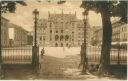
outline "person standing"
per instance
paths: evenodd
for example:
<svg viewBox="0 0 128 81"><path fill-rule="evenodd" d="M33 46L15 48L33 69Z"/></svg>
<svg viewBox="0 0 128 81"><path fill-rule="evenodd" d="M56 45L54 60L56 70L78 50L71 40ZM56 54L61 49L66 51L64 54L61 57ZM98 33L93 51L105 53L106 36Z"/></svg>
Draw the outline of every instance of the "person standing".
<svg viewBox="0 0 128 81"><path fill-rule="evenodd" d="M41 56L44 56L45 52L44 47L41 51Z"/></svg>

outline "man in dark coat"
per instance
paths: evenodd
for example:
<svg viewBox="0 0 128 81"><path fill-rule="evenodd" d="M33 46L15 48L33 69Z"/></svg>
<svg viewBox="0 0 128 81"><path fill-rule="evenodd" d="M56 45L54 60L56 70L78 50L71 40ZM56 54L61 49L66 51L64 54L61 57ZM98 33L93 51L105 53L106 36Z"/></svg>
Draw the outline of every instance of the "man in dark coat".
<svg viewBox="0 0 128 81"><path fill-rule="evenodd" d="M44 47L41 51L41 56L44 56L45 52Z"/></svg>

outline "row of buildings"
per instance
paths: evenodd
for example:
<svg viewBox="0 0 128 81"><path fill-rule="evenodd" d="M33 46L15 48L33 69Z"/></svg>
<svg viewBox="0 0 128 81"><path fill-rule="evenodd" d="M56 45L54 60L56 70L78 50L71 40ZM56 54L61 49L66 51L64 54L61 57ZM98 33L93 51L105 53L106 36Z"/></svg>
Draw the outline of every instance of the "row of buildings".
<svg viewBox="0 0 128 81"><path fill-rule="evenodd" d="M81 46L84 40L84 22L86 22L86 40L88 45L96 45L101 46L102 42L102 38L103 34L102 27L100 26L90 27L90 26L87 20L85 21L78 19L77 20L76 13L72 14L64 14L63 12L59 14L53 14L49 13L48 19L40 19L38 23L38 28L37 33L38 31L37 37L38 45L46 46L61 47L66 46L70 46L74 47ZM122 44L126 44L127 40L127 24L120 21L115 21L117 22L112 23L112 45L114 44L118 44L118 43Z"/></svg>
<svg viewBox="0 0 128 81"><path fill-rule="evenodd" d="M76 14L77 13L72 14L68 13L70 14L64 14L63 12L59 14L53 14L49 13L48 19L40 19L38 25L38 35L37 33L38 39L38 44L44 46L51 46L55 47L72 46L74 47L79 46L83 43L84 37L84 24L83 20L77 19ZM90 29L89 25L88 27L87 25L88 29Z"/></svg>
<svg viewBox="0 0 128 81"><path fill-rule="evenodd" d="M102 27L96 26L91 28L88 23L88 21L85 21L78 19L77 20L76 13L72 14L64 14L63 12L59 14L51 14L49 13L48 19L41 19L38 21L37 34L37 39L38 45L43 46L64 47L63 46L71 47L69 46L74 47L81 46L81 45L84 41L84 22L86 22L86 37L88 45L94 45L101 46L102 42L102 36L103 34ZM1 33L2 39L2 46L4 47L21 46L28 45L32 45L33 43L33 38L31 34L27 31L21 27L12 23L9 23L9 20L6 19L2 17L2 21L1 25L2 29ZM127 24L120 21L118 21L113 23L112 24L112 45L117 44L125 44L126 46L127 40Z"/></svg>
<svg viewBox="0 0 128 81"><path fill-rule="evenodd" d="M28 42L30 42L28 39L28 34L29 32L22 28L22 27L12 23L9 23L9 20L5 18L2 17L1 22L1 30L2 28L1 34L1 38L2 40L1 41L2 47L8 47L21 46L28 45Z"/></svg>
<svg viewBox="0 0 128 81"><path fill-rule="evenodd" d="M115 45L119 45L119 44L123 46L127 46L128 42L127 41L127 33L128 35L127 30L127 24L123 22L122 22L119 20L113 23L112 24L112 43L110 43L114 46ZM99 45L99 47L102 43L103 30L102 27L98 27L96 26L94 27L93 28L93 34L92 41L92 45Z"/></svg>

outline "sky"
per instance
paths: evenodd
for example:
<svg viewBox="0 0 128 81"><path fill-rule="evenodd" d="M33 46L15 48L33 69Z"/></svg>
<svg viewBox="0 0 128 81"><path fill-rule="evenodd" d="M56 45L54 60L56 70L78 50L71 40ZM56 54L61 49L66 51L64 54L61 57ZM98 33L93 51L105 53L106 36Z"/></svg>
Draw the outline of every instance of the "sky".
<svg viewBox="0 0 128 81"><path fill-rule="evenodd" d="M80 1L68 1L65 3L61 5L59 5L55 2L47 3L49 2L43 2L45 1L38 3L40 2L34 1L27 1L26 4L27 2L27 6L23 6L18 4L16 6L16 12L14 13L7 13L3 14L4 17L10 20L10 23L13 23L23 27L25 29L29 31L32 31L34 24L33 25L34 21L33 23L34 19L33 21L34 16L32 12L33 12L34 9L38 9L39 13L39 18L41 19L45 18L45 20L48 16L48 10L51 13L61 13L63 9L64 14L65 13L68 13L75 14L75 10L76 12L76 14L78 19L82 19L83 17L82 12L85 10L82 8L80 8L80 6L82 2ZM91 11L89 13L89 23L91 27L96 26L101 26L101 18L100 14L96 14L95 12Z"/></svg>

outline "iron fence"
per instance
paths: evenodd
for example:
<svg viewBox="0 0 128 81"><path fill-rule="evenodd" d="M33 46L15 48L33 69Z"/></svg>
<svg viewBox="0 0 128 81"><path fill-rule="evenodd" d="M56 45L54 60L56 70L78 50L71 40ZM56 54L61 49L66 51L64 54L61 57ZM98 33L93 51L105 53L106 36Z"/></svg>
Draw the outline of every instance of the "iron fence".
<svg viewBox="0 0 128 81"><path fill-rule="evenodd" d="M2 63L5 64L31 64L32 62L32 47L13 47L11 48L2 48Z"/></svg>
<svg viewBox="0 0 128 81"><path fill-rule="evenodd" d="M127 49L124 49L120 48L122 49L118 48L111 48L110 55L110 64L127 64ZM99 64L100 63L101 51L101 47L94 46L92 47L88 46L87 49L87 55L89 64Z"/></svg>

